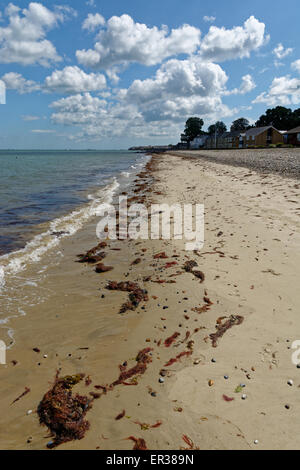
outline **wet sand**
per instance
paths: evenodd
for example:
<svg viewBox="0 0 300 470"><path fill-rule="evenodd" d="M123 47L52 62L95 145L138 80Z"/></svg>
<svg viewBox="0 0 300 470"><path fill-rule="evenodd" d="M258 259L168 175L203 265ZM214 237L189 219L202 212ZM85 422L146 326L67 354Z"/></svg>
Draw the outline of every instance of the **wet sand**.
<svg viewBox="0 0 300 470"><path fill-rule="evenodd" d="M135 194L147 203L205 203L205 245L199 253L184 251L184 240L111 241L104 250L108 256L102 262L115 268L107 273L95 273L91 264L76 263L76 255L96 246L95 226L97 219L93 220L73 237L62 240L59 250L48 254L42 265L50 265L38 282L38 290L45 295L42 304L27 306L25 315L11 320L9 326L14 328L16 344L7 352L7 366L0 366L0 449L45 449L50 439L46 426L40 426L36 410L39 403L52 384L57 370L61 368L60 375L84 373L93 381L87 387L84 382L75 386L73 391L87 395L98 390L94 386L112 384L120 375L119 365L127 362L127 370L136 365L135 356L145 348L152 348L150 360L144 374L131 377L128 381L131 385L118 384L94 402L86 417L91 424L83 439L62 444L56 449L133 449L134 443L128 436L144 439L148 449L176 449L193 447L203 449L298 449L300 445L298 423L300 415L299 399L300 371L291 361L291 343L298 339L300 295L297 286L300 271L299 202L299 185L296 180L278 175L257 173L253 170L179 156L164 155L154 157L147 170L147 178L139 180L147 185ZM136 309L119 314L120 307L128 298L128 292L108 291L105 287L108 281L133 281L148 292L149 301L140 303ZM194 260L205 275L204 282L182 268L187 260ZM214 345L211 336L231 318L233 324ZM41 266L33 265L22 277L34 278ZM21 302L27 291L36 287L21 286L18 294ZM24 390L28 386L31 391L15 403L11 404ZM168 348L163 342L178 333ZM167 258L153 258L159 252L165 252ZM236 317L244 319L241 324L235 324ZM115 419L125 409L124 418ZM168 362L177 357L177 361L167 366ZM140 263L131 265L139 257Z"/></svg>

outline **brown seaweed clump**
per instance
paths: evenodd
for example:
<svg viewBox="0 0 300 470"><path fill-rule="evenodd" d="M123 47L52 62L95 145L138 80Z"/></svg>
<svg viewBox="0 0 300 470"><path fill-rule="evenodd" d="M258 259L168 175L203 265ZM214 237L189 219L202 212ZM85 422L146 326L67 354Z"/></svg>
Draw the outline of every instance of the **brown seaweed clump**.
<svg viewBox="0 0 300 470"><path fill-rule="evenodd" d="M193 260L189 260L185 262L183 268L186 272L191 273L200 280L201 284L205 279L205 275L202 271L198 270L194 270L195 267L198 266L197 262Z"/></svg>
<svg viewBox="0 0 300 470"><path fill-rule="evenodd" d="M80 374L71 376L59 377L57 372L53 386L44 396L38 407L37 411L39 416L40 424L46 425L50 431L53 439L46 447L53 448L65 442L82 439L89 428L89 423L85 418L86 413L91 407L92 400L86 396L76 395L72 396L72 388L84 378L84 374Z"/></svg>
<svg viewBox="0 0 300 470"><path fill-rule="evenodd" d="M105 252L101 252L101 249L105 248L107 245L107 243L103 241L104 242L101 242L97 245L89 250L84 254L81 254L77 255L79 259L78 258L78 262L94 263L102 261L106 255Z"/></svg>
<svg viewBox="0 0 300 470"><path fill-rule="evenodd" d="M144 374L147 368L147 364L152 363L152 358L150 354L153 349L151 348L145 348L140 351L136 357L136 365L131 368L127 370L127 365L120 366L120 374L118 379L111 384L110 389L117 385L122 384L126 384L125 381L135 376ZM136 384L136 382L133 383Z"/></svg>
<svg viewBox="0 0 300 470"><path fill-rule="evenodd" d="M125 281L119 282L113 281L109 281L108 286L107 284L106 289L110 290L114 290L123 291L129 292L129 300L121 306L119 313L124 313L128 310L135 310L138 306L141 301L148 301L148 297L146 289L141 289L138 284L131 281Z"/></svg>
<svg viewBox="0 0 300 470"><path fill-rule="evenodd" d="M216 333L210 334L209 336L212 342L212 346L215 348L218 344L218 339L222 337L228 329L233 328L231 327L239 325L243 322L244 318L243 316L236 315L232 315L223 323L221 322L216 324Z"/></svg>

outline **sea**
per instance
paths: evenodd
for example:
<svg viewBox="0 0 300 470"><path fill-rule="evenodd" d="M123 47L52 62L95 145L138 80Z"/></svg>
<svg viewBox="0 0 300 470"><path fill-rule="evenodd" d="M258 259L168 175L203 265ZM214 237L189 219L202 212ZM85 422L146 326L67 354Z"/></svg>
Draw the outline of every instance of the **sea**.
<svg viewBox="0 0 300 470"><path fill-rule="evenodd" d="M0 150L0 303L5 299L12 298L6 288L11 285L8 281L10 277L17 278L31 264L39 262L48 251L59 246L63 238L72 236L97 213L97 209L101 204L112 202L114 196L129 187L136 174L144 167L149 158L143 154L120 150L110 151L38 150ZM0 324L6 323L7 319L0 306Z"/></svg>

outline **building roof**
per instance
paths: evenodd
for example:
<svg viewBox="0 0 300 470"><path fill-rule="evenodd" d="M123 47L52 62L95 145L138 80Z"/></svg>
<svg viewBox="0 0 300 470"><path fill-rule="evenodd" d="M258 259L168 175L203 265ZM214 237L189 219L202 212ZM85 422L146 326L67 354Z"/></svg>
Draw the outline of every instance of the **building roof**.
<svg viewBox="0 0 300 470"><path fill-rule="evenodd" d="M300 133L300 126L297 127L289 131L287 131L287 135L288 134Z"/></svg>
<svg viewBox="0 0 300 470"><path fill-rule="evenodd" d="M228 131L219 136L219 137L223 138L234 137L238 137L241 133L241 131L240 131L234 130L236 131Z"/></svg>
<svg viewBox="0 0 300 470"><path fill-rule="evenodd" d="M257 136L269 129L271 128L276 129L272 126L264 126L266 127L261 127L251 128L245 131L245 135L248 137L249 136Z"/></svg>

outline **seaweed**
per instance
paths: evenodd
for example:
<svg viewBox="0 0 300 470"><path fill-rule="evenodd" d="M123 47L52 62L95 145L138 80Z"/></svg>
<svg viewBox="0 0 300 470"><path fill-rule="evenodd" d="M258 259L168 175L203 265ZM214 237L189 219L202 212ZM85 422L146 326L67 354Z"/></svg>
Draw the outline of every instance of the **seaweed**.
<svg viewBox="0 0 300 470"><path fill-rule="evenodd" d="M244 317L237 315L231 315L230 318L223 323L221 321L220 323L216 325L216 333L213 333L209 335L210 338L212 342L212 346L215 348L218 344L218 339L222 337L228 329L233 328L231 327L239 325L243 322L244 318Z"/></svg>
<svg viewBox="0 0 300 470"><path fill-rule="evenodd" d="M203 272L199 270L194 271L193 268L197 266L198 266L197 262L193 260L189 260L185 262L183 268L186 272L191 273L200 280L201 284L205 279L205 276Z"/></svg>
<svg viewBox="0 0 300 470"><path fill-rule="evenodd" d="M94 263L102 260L106 256L105 252L101 252L100 250L106 247L107 243L103 241L104 242L101 242L97 245L86 252L85 254L80 254L76 256L80 259L78 259L78 262L83 263L83 262L90 263Z"/></svg>
<svg viewBox="0 0 300 470"><path fill-rule="evenodd" d="M108 266L103 264L103 263L99 262L101 263L96 264L95 268L95 272L99 273L108 272L106 271L110 271L114 268L112 266Z"/></svg>
<svg viewBox="0 0 300 470"><path fill-rule="evenodd" d="M148 296L146 290L140 288L138 284L130 281L125 281L119 282L113 281L109 281L108 286L107 284L106 289L111 290L125 291L129 292L129 300L121 306L119 313L124 313L128 310L134 310L138 306L141 301L148 301Z"/></svg>
<svg viewBox="0 0 300 470"><path fill-rule="evenodd" d="M123 366L120 374L118 379L111 384L110 389L115 386L123 383L130 378L135 376L144 374L147 368L147 364L151 363L152 359L149 353L154 349L151 348L145 348L140 351L136 357L137 364L131 368L132 369L127 370L127 366Z"/></svg>
<svg viewBox="0 0 300 470"><path fill-rule="evenodd" d="M18 401L26 395L31 391L30 388L26 387L25 388L24 392L15 399L11 404L11 405L17 402Z"/></svg>
<svg viewBox="0 0 300 470"><path fill-rule="evenodd" d="M199 447L196 447L191 439L186 435L182 435L182 438L184 442L188 445L188 448L180 448L183 450L199 450Z"/></svg>
<svg viewBox="0 0 300 470"><path fill-rule="evenodd" d="M151 425L147 423L143 423L139 421L135 421L133 422L141 427L141 430L147 430L153 428L157 428L161 426L162 425L162 421L157 421L155 424Z"/></svg>
<svg viewBox="0 0 300 470"><path fill-rule="evenodd" d="M84 419L87 412L91 407L93 399L90 399L86 396L77 395L72 396L72 388L84 378L84 374L79 374L71 376L59 377L59 372L57 372L53 385L49 391L45 394L38 406L37 412L39 416L40 424L47 426L54 438L48 445L49 448L53 448L65 442L82 439L90 426L88 421Z"/></svg>
<svg viewBox="0 0 300 470"><path fill-rule="evenodd" d="M123 418L125 415L125 410L122 411L122 412L118 414L115 418L115 420L119 420Z"/></svg>
<svg viewBox="0 0 300 470"><path fill-rule="evenodd" d="M126 439L131 440L135 443L133 449L134 450L148 450L145 440L142 438L135 438L134 436L130 436Z"/></svg>
<svg viewBox="0 0 300 470"><path fill-rule="evenodd" d="M210 306L206 304L200 307L195 307L191 309L193 311L200 314L201 313L205 312L209 310L210 310Z"/></svg>
<svg viewBox="0 0 300 470"><path fill-rule="evenodd" d="M192 353L192 351L190 350L188 351L184 351L178 354L175 358L171 358L164 366L164 367L168 367L175 363L179 361L182 357L191 355Z"/></svg>
<svg viewBox="0 0 300 470"><path fill-rule="evenodd" d="M168 258L168 257L165 252L161 252L159 253L158 253L154 255L153 256L154 259L164 259Z"/></svg>
<svg viewBox="0 0 300 470"><path fill-rule="evenodd" d="M172 261L174 262L169 262L164 265L164 269L167 269L172 267L179 264L178 263L177 261L176 261Z"/></svg>
<svg viewBox="0 0 300 470"><path fill-rule="evenodd" d="M198 266L197 262L193 260L189 260L185 262L183 268L185 271L191 273L194 267Z"/></svg>
<svg viewBox="0 0 300 470"><path fill-rule="evenodd" d="M233 401L235 399L232 397L228 397L227 395L223 394L223 396L222 396L224 401L229 402Z"/></svg>
<svg viewBox="0 0 300 470"><path fill-rule="evenodd" d="M166 347L170 347L173 342L175 341L178 336L180 336L180 333L179 332L175 332L172 336L168 337L164 342L164 344Z"/></svg>
<svg viewBox="0 0 300 470"><path fill-rule="evenodd" d="M205 278L205 274L201 271L199 270L195 270L197 271L192 271L192 274L199 279L200 279L200 283L204 282Z"/></svg>

